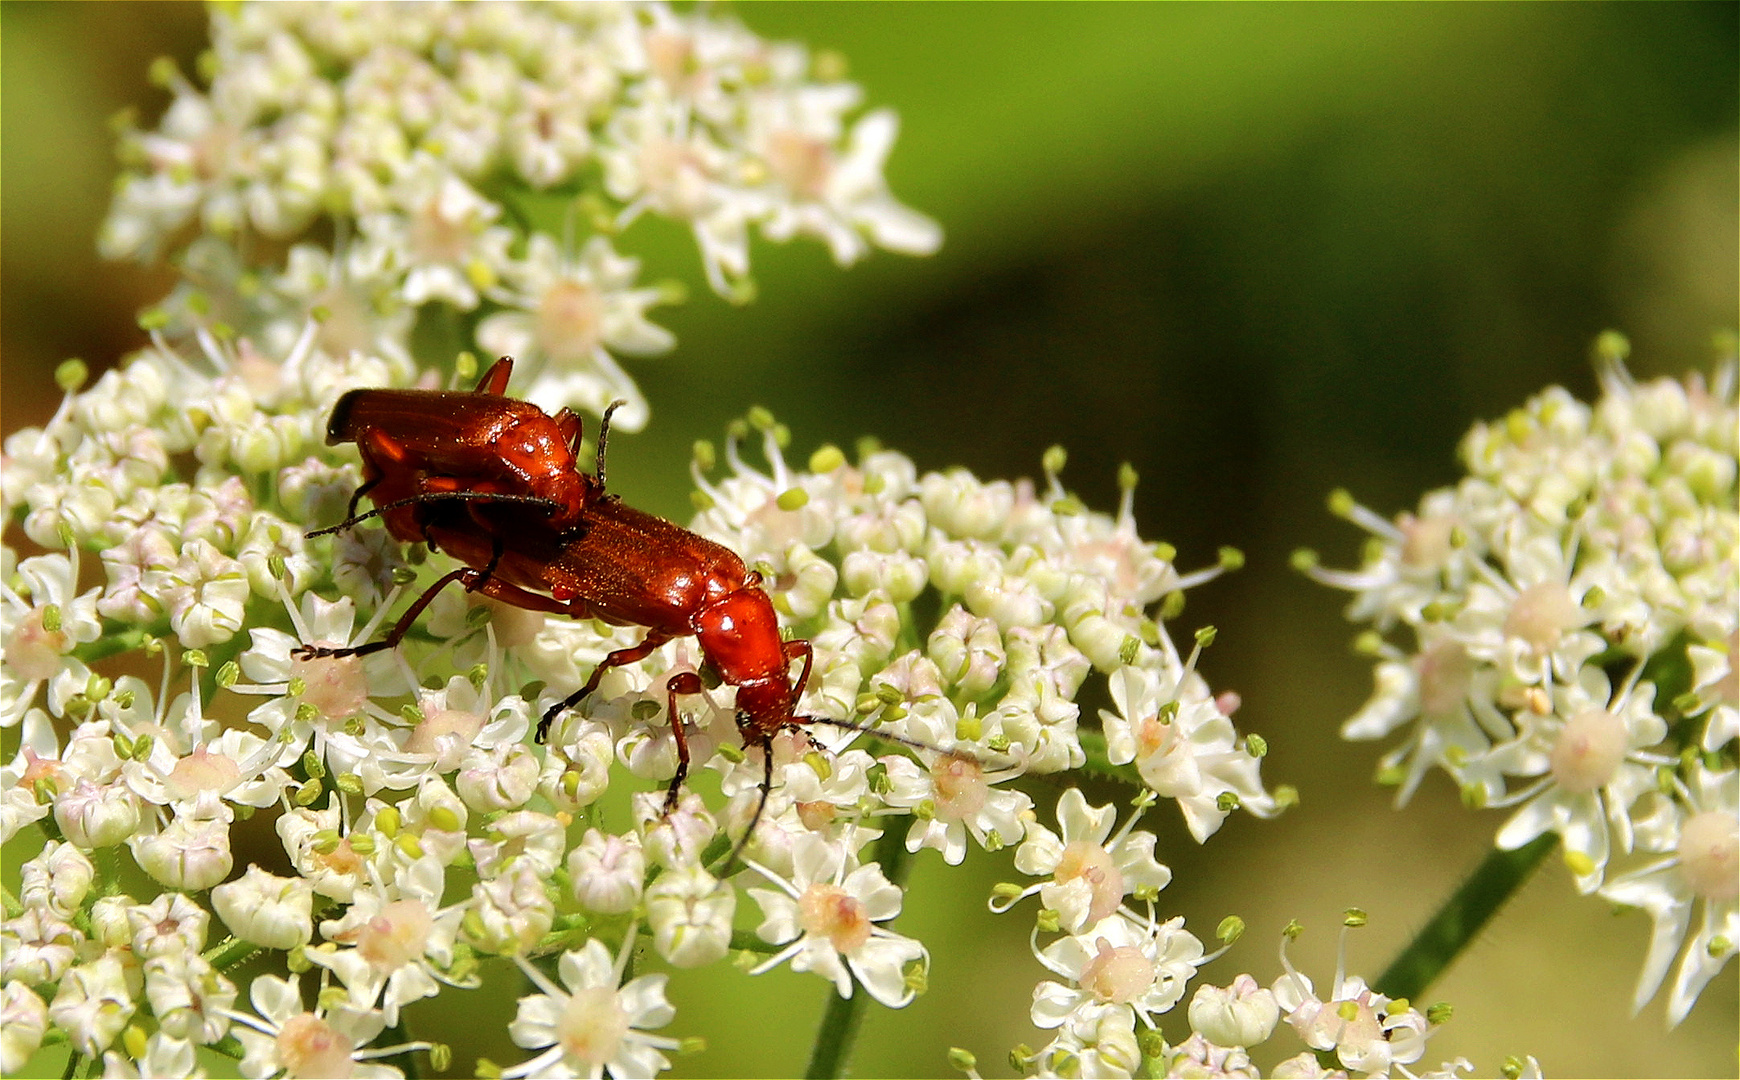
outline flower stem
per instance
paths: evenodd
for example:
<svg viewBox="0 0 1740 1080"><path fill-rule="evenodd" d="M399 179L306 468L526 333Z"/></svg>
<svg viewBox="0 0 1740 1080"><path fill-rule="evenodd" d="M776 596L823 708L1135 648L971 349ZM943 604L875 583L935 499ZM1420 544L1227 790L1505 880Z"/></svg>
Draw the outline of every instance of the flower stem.
<svg viewBox="0 0 1740 1080"><path fill-rule="evenodd" d="M1109 761L1106 738L1103 732L1092 728L1083 727L1078 729L1080 743L1086 756L1083 771L1109 779L1117 780L1146 791L1147 785L1133 764L1115 765Z"/></svg>
<svg viewBox="0 0 1740 1080"><path fill-rule="evenodd" d="M1478 934L1500 907L1519 890L1559 841L1555 834L1548 833L1513 851L1491 850L1477 869L1447 901L1373 984L1378 991L1393 998L1415 999L1431 985Z"/></svg>
<svg viewBox="0 0 1740 1080"><path fill-rule="evenodd" d="M414 1055L416 1050L408 1048L403 1052L389 1057L386 1062L396 1066L402 1071L407 1080L419 1080L420 1074ZM407 1043L411 1041L403 1015L398 1023L388 1027L384 1033L383 1041L394 1043Z"/></svg>
<svg viewBox="0 0 1740 1080"><path fill-rule="evenodd" d="M248 960L261 951L260 947L252 943L231 936L206 951L204 957L215 968L221 971L234 967Z"/></svg>
<svg viewBox="0 0 1740 1080"><path fill-rule="evenodd" d="M832 993L816 1038L805 1074L807 1080L825 1080L842 1076L859 1028L868 995L860 985L849 999ZM905 849L903 829L887 828L876 844L875 857L888 880L898 886L903 884L909 868L909 856Z"/></svg>

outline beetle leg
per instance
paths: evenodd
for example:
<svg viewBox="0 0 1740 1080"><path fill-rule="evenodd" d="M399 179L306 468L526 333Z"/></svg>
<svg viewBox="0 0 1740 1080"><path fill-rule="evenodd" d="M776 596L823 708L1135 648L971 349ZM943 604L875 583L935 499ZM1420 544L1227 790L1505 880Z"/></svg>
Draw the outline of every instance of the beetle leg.
<svg viewBox="0 0 1740 1080"><path fill-rule="evenodd" d="M512 373L513 363L512 357L504 356L494 362L481 378L476 388L476 392L496 396L503 396Z"/></svg>
<svg viewBox="0 0 1740 1080"><path fill-rule="evenodd" d="M677 708L677 698L679 694L700 694L703 690L703 685L698 675L693 672L679 672L668 679L666 683L668 694L668 717L671 724L678 754L677 770L670 784L663 813L668 814L675 810L680 790L687 774L690 757L680 715Z"/></svg>
<svg viewBox="0 0 1740 1080"><path fill-rule="evenodd" d="M486 575L472 568L466 567L451 572L439 579L415 601L383 639L357 647L337 647L302 645L293 651L292 655L302 659L367 655L397 646L407 633L415 620L441 590L454 581L464 581L469 592L474 586L473 581L486 579Z"/></svg>
<svg viewBox="0 0 1740 1080"><path fill-rule="evenodd" d="M346 516L347 521L356 519L359 501L381 482L383 476L378 473L372 477L365 479L356 489L348 502Z"/></svg>
<svg viewBox="0 0 1740 1080"><path fill-rule="evenodd" d="M793 659L802 656L803 668L792 690L793 703L803 694L810 676L813 662L813 650L809 641L800 639L783 642L782 649L788 666Z"/></svg>
<svg viewBox="0 0 1740 1080"><path fill-rule="evenodd" d="M649 630L646 637L637 645L610 653L595 667L586 684L580 689L547 710L538 726L535 741L541 743L546 740L550 726L559 714L578 704L596 689L603 676L609 669L642 660L660 646L669 640L672 635L655 630ZM559 611L572 614L571 608L561 607Z"/></svg>

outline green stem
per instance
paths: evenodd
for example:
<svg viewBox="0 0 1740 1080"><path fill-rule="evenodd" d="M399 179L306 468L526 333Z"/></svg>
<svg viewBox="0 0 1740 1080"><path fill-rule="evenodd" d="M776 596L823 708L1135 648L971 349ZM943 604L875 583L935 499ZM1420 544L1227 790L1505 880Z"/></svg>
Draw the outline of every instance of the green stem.
<svg viewBox="0 0 1740 1080"><path fill-rule="evenodd" d="M83 1055L76 1051L71 1051L61 1080L73 1080L77 1075L80 1064L83 1060Z"/></svg>
<svg viewBox="0 0 1740 1080"><path fill-rule="evenodd" d="M1083 767L1088 773L1109 779L1120 781L1143 790L1149 787L1133 764L1114 765L1109 760L1106 737L1103 732L1096 729L1083 727L1078 729L1078 737L1087 759Z"/></svg>
<svg viewBox="0 0 1740 1080"><path fill-rule="evenodd" d="M1416 999L1438 978L1477 935L1499 908L1518 891L1558 842L1556 834L1548 833L1513 851L1492 850L1474 872L1448 900L1373 984L1379 992L1394 998Z"/></svg>
<svg viewBox="0 0 1740 1080"><path fill-rule="evenodd" d="M864 1004L868 995L860 985L849 999L832 994L820 1025L805 1074L807 1080L825 1080L842 1076L862 1020ZM898 886L903 884L908 872L910 859L904 845L904 829L886 828L876 846L875 857L889 881Z"/></svg>
<svg viewBox="0 0 1740 1080"><path fill-rule="evenodd" d="M246 1056L246 1049L240 1041L233 1035L227 1035L216 1042L205 1044L204 1048L215 1052L238 1061Z"/></svg>
<svg viewBox="0 0 1740 1080"><path fill-rule="evenodd" d="M0 885L0 903L3 903L4 916L9 919L20 917L25 912L20 900L13 895L9 888Z"/></svg>
<svg viewBox="0 0 1740 1080"><path fill-rule="evenodd" d="M772 955L781 950L785 946L770 944L762 939L752 931L744 930L734 930L731 936L730 949L737 951L746 951L766 955Z"/></svg>
<svg viewBox="0 0 1740 1080"><path fill-rule="evenodd" d="M206 951L205 958L213 967L220 971L226 970L246 961L261 951L260 946L231 936Z"/></svg>

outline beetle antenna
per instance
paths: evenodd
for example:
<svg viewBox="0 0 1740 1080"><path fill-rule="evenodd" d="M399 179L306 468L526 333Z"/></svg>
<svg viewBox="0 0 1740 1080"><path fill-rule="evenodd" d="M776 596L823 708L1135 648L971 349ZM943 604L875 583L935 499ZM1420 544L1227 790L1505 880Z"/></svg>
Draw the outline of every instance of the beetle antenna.
<svg viewBox="0 0 1740 1080"><path fill-rule="evenodd" d="M975 754L968 751L943 749L921 741L859 723L822 716L805 716L799 722L825 725L869 735L873 737L901 744L914 749L978 760Z"/></svg>
<svg viewBox="0 0 1740 1080"><path fill-rule="evenodd" d="M612 414L628 402L624 399L616 399L610 403L604 411L601 418L595 458L595 475L600 493L605 490L605 473L606 447Z"/></svg>
<svg viewBox="0 0 1740 1080"><path fill-rule="evenodd" d="M483 500L537 505L552 510L559 509L559 504L545 497L512 494L457 490L448 492L429 492L379 505L363 513L356 514L337 524L305 533L305 538L310 539L342 531L370 518L383 514L388 511L426 502L442 500Z"/></svg>
<svg viewBox="0 0 1740 1080"><path fill-rule="evenodd" d="M759 786L759 796L756 807L747 827L732 849L728 857L720 865L720 872L715 876L723 878L730 872L730 868L739 863L743 852L751 839L768 802L771 790L773 767L773 750L771 737L763 740L760 744L764 757L763 777Z"/></svg>

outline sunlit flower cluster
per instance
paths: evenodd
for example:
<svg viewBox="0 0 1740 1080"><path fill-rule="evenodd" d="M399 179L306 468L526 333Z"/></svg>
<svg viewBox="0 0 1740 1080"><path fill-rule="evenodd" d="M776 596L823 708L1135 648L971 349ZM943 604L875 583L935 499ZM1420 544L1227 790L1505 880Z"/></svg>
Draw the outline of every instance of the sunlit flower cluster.
<svg viewBox="0 0 1740 1080"><path fill-rule="evenodd" d="M1217 959L1245 930L1241 920L1229 916L1216 931L1226 945L1210 955L1178 918L1157 922L1154 897L1170 876L1151 858L1154 836L1131 829L1134 819L1112 834L1114 806L1091 808L1074 788L1057 805L1062 837L1039 826L1016 859L1018 869L1054 877L1038 887L999 886L991 910L1004 911L1035 891L1043 898L1033 937L1034 957L1057 978L1041 982L1034 991L1031 1018L1035 1026L1058 1034L1038 1051L1024 1045L1012 1049L1009 1060L1027 1077L1263 1077L1290 1078L1363 1076L1454 1079L1475 1067L1461 1058L1418 1072L1429 1039L1452 1012L1446 1004L1424 1010L1376 992L1363 978L1345 973L1345 930L1336 972L1324 996L1289 960L1286 946L1303 931L1295 922L1282 933L1279 976L1266 988L1250 974L1239 974L1226 987L1199 981L1186 1007L1190 1035L1174 1045L1162 1035L1155 1017L1179 1005L1198 969ZM1510 1080L1541 1075L1532 1057L1507 1060L1501 1072ZM1306 1049L1286 1059L1268 1041L1286 1027ZM1072 894L1093 896L1096 906L1083 913L1049 905ZM972 1053L956 1049L954 1064L970 1077L979 1077ZM1350 910L1343 927L1364 925L1364 913ZM1268 1066L1258 1066L1250 1055L1261 1046ZM1147 910L1142 915L1123 901L1126 896ZM1060 934L1041 948L1039 934Z"/></svg>
<svg viewBox="0 0 1740 1080"><path fill-rule="evenodd" d="M149 319L179 336L203 329L245 334L269 352L285 352L310 311L320 312L319 345L341 359L355 350L403 360L419 309L434 304L450 313L451 347L512 354L537 375L530 395L544 404L599 411L614 399L628 401L615 420L632 431L646 422L648 405L617 359L664 352L674 341L647 313L681 290L638 284L639 260L618 251L623 231L645 213L669 218L692 230L709 286L735 300L749 297L749 238L820 240L843 267L865 256L872 246L927 255L941 242L937 224L894 200L881 176L898 124L886 108L862 112L862 94L836 57L761 39L737 23L703 10L680 14L658 3L471 4L436 1L406 4L261 3L214 8L211 49L200 62L198 83L164 59L152 74L174 97L155 128L124 130L120 152L125 167L100 244L111 258L171 259L185 282Z"/></svg>
<svg viewBox="0 0 1740 1080"><path fill-rule="evenodd" d="M1360 644L1377 659L1375 694L1343 729L1351 740L1404 736L1382 759L1380 774L1406 800L1434 767L1449 773L1471 806L1510 808L1496 843L1507 851L1556 833L1579 890L1647 911L1656 927L1635 1002L1652 998L1679 957L1667 1004L1669 1019L1678 1023L1740 944L1740 771L1735 764L1740 702L1736 692L1737 621L1740 617L1740 514L1736 513L1737 439L1734 360L1730 354L1712 379L1635 381L1623 367L1624 340L1609 334L1600 341L1602 398L1591 407L1553 387L1501 421L1476 425L1460 447L1469 474L1457 486L1425 494L1417 510L1388 521L1338 492L1331 507L1372 534L1359 571L1321 570L1308 552L1297 560L1314 578L1355 592L1349 618L1372 625Z"/></svg>
<svg viewBox="0 0 1740 1080"><path fill-rule="evenodd" d="M1230 550L1205 571L1179 574L1170 549L1136 535L1130 472L1118 514L1092 513L1061 486L1062 451L1046 453L1044 484L983 482L960 470L922 475L905 456L866 443L855 462L830 446L791 466L783 427L758 411L695 459L697 531L727 543L758 571L788 633L812 643L814 664L796 726L773 738L770 763L738 733L731 685L680 695L673 718L666 683L707 659L685 638L608 672L595 696L559 715L544 746L531 736L539 716L642 630L525 612L449 589L398 648L354 657L307 652L370 643L448 567L444 557L401 546L373 519L312 540L305 531L341 520L360 476L353 446L325 446L322 422L347 389L425 381L401 359L326 353L309 323L283 356L207 334L183 351L166 335L86 389L77 363L60 370L67 398L51 422L6 440L4 513L44 553L21 559L6 545L3 718L16 750L4 768L0 820L23 856L22 889L4 924L8 1070L55 1041L122 1074L190 1075L203 1048L232 1053L247 1075L395 1075L397 1056L448 1049L394 1034L422 1000L478 988L489 966L534 983L509 1034L531 1055L503 1075L646 1075L680 1049L661 975L628 970L638 942L672 970L711 965L747 951L750 975L786 965L893 1008L923 992L930 951L898 928L904 864L915 855L959 865L971 850L1011 852L1068 935L1044 950L1043 1018L1066 1039L1171 1008L1203 954L1182 923L1129 909L1168 882L1149 835L1066 797L1057 833L1038 824L1026 775L1085 768L1175 806L1200 840L1238 808L1268 817L1288 803L1259 780L1263 743L1232 728L1236 694L1213 694L1195 670L1208 628L1181 654L1168 627L1184 591L1239 563ZM238 857L237 827L245 820L283 849L268 867ZM673 723L681 726L694 769L671 810L663 794L678 765ZM238 986L235 965L265 950L280 971ZM1112 707L1081 717L1080 691L1103 678ZM123 867L162 891L136 898L115 886ZM606 791L627 785L633 812L606 811ZM117 657L150 672L107 675Z"/></svg>

